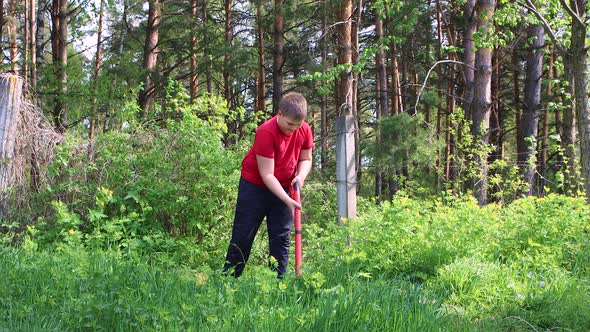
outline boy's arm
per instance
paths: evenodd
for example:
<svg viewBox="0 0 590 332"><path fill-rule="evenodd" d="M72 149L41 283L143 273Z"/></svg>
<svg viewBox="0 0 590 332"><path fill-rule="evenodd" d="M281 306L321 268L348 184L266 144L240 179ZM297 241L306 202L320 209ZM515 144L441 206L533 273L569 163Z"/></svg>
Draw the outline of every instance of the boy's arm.
<svg viewBox="0 0 590 332"><path fill-rule="evenodd" d="M285 192L277 178L274 175L274 159L260 156L256 154L256 158L259 172L264 183L268 189L272 192L288 206L293 212L295 208L301 208L301 205L289 197L289 195Z"/></svg>
<svg viewBox="0 0 590 332"><path fill-rule="evenodd" d="M293 183L298 182L301 188L302 188L306 178L310 171L312 166L312 149L305 150L301 150L298 162L297 171L296 175L292 182Z"/></svg>

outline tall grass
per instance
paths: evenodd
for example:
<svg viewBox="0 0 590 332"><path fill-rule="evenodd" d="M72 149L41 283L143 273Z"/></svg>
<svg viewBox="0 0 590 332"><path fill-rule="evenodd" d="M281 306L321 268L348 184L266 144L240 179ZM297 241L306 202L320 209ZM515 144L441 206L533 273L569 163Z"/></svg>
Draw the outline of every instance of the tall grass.
<svg viewBox="0 0 590 332"><path fill-rule="evenodd" d="M379 207L367 202L361 204L361 217L346 221L347 227L338 227L323 220L314 220L314 216L327 215L321 207L308 205L304 234L304 277L288 276L280 281L266 267L266 242L264 236L258 239L245 273L238 279L224 276L219 272L228 238L209 235L200 242L169 237L162 233L144 235L103 245L110 233L58 230L60 235L53 245L35 242L34 235L18 247L0 246L0 331L58 331L81 330L258 331L535 331L549 330L590 331L590 209L582 200L550 195L544 199L524 198L506 207L492 205L481 208L471 199L446 198L440 200L420 201L402 197ZM103 220L105 230L118 220Z"/></svg>
<svg viewBox="0 0 590 332"><path fill-rule="evenodd" d="M196 269L185 268L169 269L122 257L120 253L107 251L99 252L72 251L48 252L27 252L23 250L5 248L1 250L0 267L3 276L0 280L0 329L12 331L52 331L85 330L127 331L131 330L260 331L322 331L326 330L345 331L374 330L403 331L429 331L466 329L464 325L442 318L436 314L436 301L426 297L419 287L408 282L391 279L369 280L361 277L338 280L316 274L307 279L291 276L279 282L274 274L262 268L253 268L241 279L226 277L208 268ZM325 284L336 285L326 289Z"/></svg>

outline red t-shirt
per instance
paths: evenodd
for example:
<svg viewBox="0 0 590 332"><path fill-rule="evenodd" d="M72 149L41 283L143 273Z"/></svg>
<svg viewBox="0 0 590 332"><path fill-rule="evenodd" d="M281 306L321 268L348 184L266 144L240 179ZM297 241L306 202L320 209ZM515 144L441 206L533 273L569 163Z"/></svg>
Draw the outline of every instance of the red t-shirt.
<svg viewBox="0 0 590 332"><path fill-rule="evenodd" d="M265 187L259 172L256 155L268 158L273 158L275 163L274 168L274 175L283 187L287 187L295 176L295 172L301 150L312 149L314 144L312 131L307 123L303 122L300 128L288 135L283 133L280 129L277 122L277 116L275 116L258 127L252 148L247 153L242 162L242 167L241 174L244 179L257 185Z"/></svg>

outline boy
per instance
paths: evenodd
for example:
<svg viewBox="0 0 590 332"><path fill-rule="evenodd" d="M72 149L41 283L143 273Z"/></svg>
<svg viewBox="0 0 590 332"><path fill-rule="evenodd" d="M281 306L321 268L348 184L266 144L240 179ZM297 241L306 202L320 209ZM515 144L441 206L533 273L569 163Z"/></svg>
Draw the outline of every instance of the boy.
<svg viewBox="0 0 590 332"><path fill-rule="evenodd" d="M231 240L229 246L223 271L229 272L236 278L240 276L248 260L254 239L262 220L266 215L270 256L274 257L278 263L276 270L279 278L283 277L287 269L291 228L294 209L302 207L287 194L291 186L296 182L302 187L312 165L313 136L310 127L304 120L307 114L307 101L300 93L288 93L280 101L278 114L258 127L253 145L243 160Z"/></svg>

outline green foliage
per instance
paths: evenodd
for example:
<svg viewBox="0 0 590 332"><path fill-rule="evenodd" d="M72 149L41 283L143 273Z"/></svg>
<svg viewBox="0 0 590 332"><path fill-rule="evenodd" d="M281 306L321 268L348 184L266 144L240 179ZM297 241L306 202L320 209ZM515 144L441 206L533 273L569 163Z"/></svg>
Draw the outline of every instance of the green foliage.
<svg viewBox="0 0 590 332"><path fill-rule="evenodd" d="M86 146L73 136L58 148L55 161L49 170L52 183L43 194L40 205L49 200L58 200L64 203L56 203L55 213L51 213L45 217L46 223L37 225L47 231L46 224L59 233L71 229L83 231L86 235L95 234L93 241L97 241L99 233L112 244L126 239L140 237L154 231L166 231L173 234L194 235L198 240L212 232L217 226L229 222L238 174L240 152L233 152L222 147L220 128L214 130L210 125L193 114L184 111L180 121L166 120L166 128L135 128L133 132L109 133L97 136L92 147ZM68 216L80 219L80 225L73 225ZM51 242L53 238L35 238L42 242ZM90 148L92 153L83 153Z"/></svg>
<svg viewBox="0 0 590 332"><path fill-rule="evenodd" d="M434 137L433 128L427 126L424 121L422 115L418 115L414 116L406 113L402 113L397 115L383 117L378 125L380 127L381 141L380 145L375 145L373 149L368 149L370 155L374 155L378 165L390 169L399 169L415 163L424 166L433 166L436 160L436 153L438 146Z"/></svg>
<svg viewBox="0 0 590 332"><path fill-rule="evenodd" d="M311 182L306 187L304 206L310 220L304 220L304 269L302 278L289 273L282 282L260 262L251 261L240 280L219 274L228 237L210 235L197 245L182 238L172 238L165 234L144 236L142 242L154 250L145 250L140 246L102 248L87 245L96 234L75 230L81 220L98 218L105 228L109 222L100 216L82 218L68 212L62 203L55 204L61 227L68 232L54 234L59 242L55 250L45 250L28 239L19 248L0 246L0 270L6 271L0 279L0 328L11 330L63 330L77 327L98 330L224 330L237 329L260 330L403 330L502 331L558 329L584 331L590 329L590 315L586 309L590 304L590 245L587 238L590 231L590 210L583 200L555 195L517 200L504 208L498 205L479 206L473 198L444 195L433 201L420 201L401 196L377 206L371 201L359 200L359 218L344 220L346 227L314 219L328 214L332 188ZM118 196L104 187L95 194L96 210L100 206L109 207ZM125 241L115 232L103 230L99 233L118 241ZM214 259L203 253L216 247Z"/></svg>

